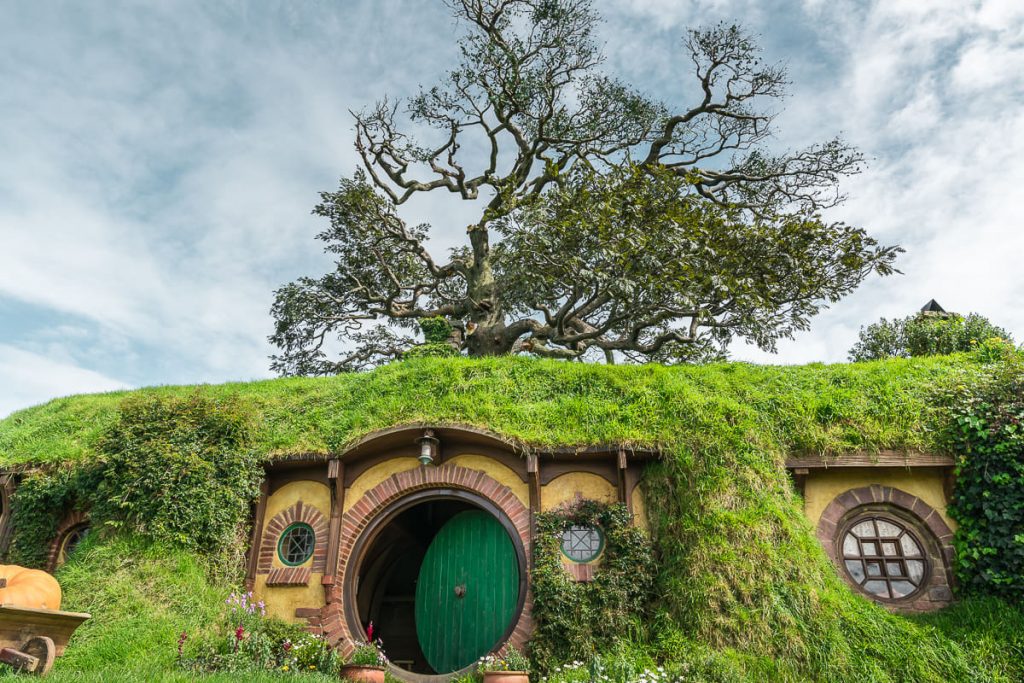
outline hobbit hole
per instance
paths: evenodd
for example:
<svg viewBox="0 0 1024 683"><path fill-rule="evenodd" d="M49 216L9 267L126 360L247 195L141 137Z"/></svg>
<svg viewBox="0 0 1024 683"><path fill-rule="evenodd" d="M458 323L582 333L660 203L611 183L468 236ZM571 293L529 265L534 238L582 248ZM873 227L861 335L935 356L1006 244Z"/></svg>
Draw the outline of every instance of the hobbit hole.
<svg viewBox="0 0 1024 683"><path fill-rule="evenodd" d="M394 665L392 675L407 681L445 680L506 643L524 648L532 632L531 550L537 516L588 501L623 504L631 514L634 527L646 528L648 516L641 482L643 469L658 454L612 447L535 451L476 428L431 427L428 459L421 425L377 432L332 457L297 456L268 463L260 495L253 509L246 584L266 604L268 614L304 623L346 654L364 639L371 623ZM948 456L886 452L833 457L799 456L786 462L808 519L839 574L856 592L898 611L929 611L952 601L952 523L946 511L953 463ZM579 582L592 581L601 567L607 539L599 526L576 522L558 532L556 551L569 578ZM77 511L66 513L50 546L49 569L59 567L89 530L87 514ZM0 535L11 535L8 503L20 474L9 472L0 496Z"/></svg>

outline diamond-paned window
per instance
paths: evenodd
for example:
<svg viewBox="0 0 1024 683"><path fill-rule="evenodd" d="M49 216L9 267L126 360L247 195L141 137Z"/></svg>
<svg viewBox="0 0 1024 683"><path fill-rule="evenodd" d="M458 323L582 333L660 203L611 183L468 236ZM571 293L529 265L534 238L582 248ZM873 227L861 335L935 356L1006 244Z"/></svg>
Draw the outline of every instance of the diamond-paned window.
<svg viewBox="0 0 1024 683"><path fill-rule="evenodd" d="M287 566L296 566L305 563L313 554L315 546L315 535L312 527L304 523L296 523L289 526L281 536L278 545L278 554L281 561Z"/></svg>
<svg viewBox="0 0 1024 683"><path fill-rule="evenodd" d="M561 550L566 557L577 563L586 563L598 558L603 548L604 541L602 532L596 527L590 526L574 525L563 532L561 540Z"/></svg>
<svg viewBox="0 0 1024 683"><path fill-rule="evenodd" d="M927 571L927 560L921 543L905 525L891 518L879 517L867 517L859 520L844 533L841 546L843 562L848 575L856 585L869 594L884 599L903 599L917 592L922 585Z"/></svg>

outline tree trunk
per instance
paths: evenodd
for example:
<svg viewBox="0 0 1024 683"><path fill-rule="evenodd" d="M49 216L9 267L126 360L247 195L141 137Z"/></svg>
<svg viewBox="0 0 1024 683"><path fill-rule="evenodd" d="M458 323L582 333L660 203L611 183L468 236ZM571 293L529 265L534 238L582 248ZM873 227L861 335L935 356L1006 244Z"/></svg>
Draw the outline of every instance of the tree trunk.
<svg viewBox="0 0 1024 683"><path fill-rule="evenodd" d="M507 355L511 351L514 340L506 340L503 308L498 287L493 272L489 247L489 236L485 221L479 224L470 226L468 230L473 253L473 262L469 272L467 295L470 320L475 326L471 333L467 330L466 345L469 356L483 356Z"/></svg>

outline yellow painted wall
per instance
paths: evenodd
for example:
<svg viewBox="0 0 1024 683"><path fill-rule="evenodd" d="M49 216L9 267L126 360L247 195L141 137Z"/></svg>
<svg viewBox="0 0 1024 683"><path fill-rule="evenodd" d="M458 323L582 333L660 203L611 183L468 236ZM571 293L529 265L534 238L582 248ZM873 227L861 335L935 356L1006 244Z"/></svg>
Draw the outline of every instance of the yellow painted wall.
<svg viewBox="0 0 1024 683"><path fill-rule="evenodd" d="M950 529L956 530L955 522L948 516L944 490L944 470L940 468L833 468L811 470L806 480L804 497L805 501L805 514L815 527L823 511L834 498L848 490L877 484L898 489L921 499L935 509L943 518Z"/></svg>
<svg viewBox="0 0 1024 683"><path fill-rule="evenodd" d="M257 599L265 600L267 615L277 617L287 621L305 623L304 619L295 618L295 608L321 608L325 603L325 593L321 582L323 573L311 573L310 580L306 586L278 586L270 587L266 586L267 575L261 574L256 576L253 592Z"/></svg>
<svg viewBox="0 0 1024 683"><path fill-rule="evenodd" d="M585 472L570 472L557 477L541 488L542 511L547 511L557 508L576 499L578 495L583 498L608 503L614 503L618 501L618 496L616 488L604 478L594 474Z"/></svg>
<svg viewBox="0 0 1024 683"><path fill-rule="evenodd" d="M253 590L258 599L264 600L268 614L292 621L296 621L294 614L296 607L317 608L325 604L323 588L321 584L323 573L312 573L307 586L266 587L267 574L257 575ZM268 498L263 529L278 514L301 501L304 507L309 506L317 509L328 520L330 516L330 489L322 483L311 481L295 481L284 485ZM276 552L277 539L272 539L275 549L272 561L273 568L285 566L280 560ZM312 557L302 566L312 566ZM318 545L328 539L316 539Z"/></svg>
<svg viewBox="0 0 1024 683"><path fill-rule="evenodd" d="M524 506L529 506L529 488L511 468L487 456L468 454L463 454L444 461L445 466L450 464L483 472L503 485L508 486Z"/></svg>
<svg viewBox="0 0 1024 683"><path fill-rule="evenodd" d="M637 484L633 489L631 497L632 501L633 515L634 523L637 527L646 531L650 530L647 512L646 502L641 485Z"/></svg>
<svg viewBox="0 0 1024 683"><path fill-rule="evenodd" d="M415 457L397 457L374 465L361 474L346 490L343 508L343 512L346 512L358 502L366 492L395 474L418 467L419 463Z"/></svg>

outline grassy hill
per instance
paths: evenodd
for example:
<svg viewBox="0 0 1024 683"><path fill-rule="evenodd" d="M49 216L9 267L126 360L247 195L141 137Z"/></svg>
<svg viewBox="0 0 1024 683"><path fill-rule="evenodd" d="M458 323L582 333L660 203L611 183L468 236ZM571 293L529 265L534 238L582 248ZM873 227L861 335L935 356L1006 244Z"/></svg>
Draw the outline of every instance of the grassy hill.
<svg viewBox="0 0 1024 683"><path fill-rule="evenodd" d="M286 379L208 386L164 387L58 399L0 420L0 466L68 470L98 458L97 445L118 421L125 399L201 397L212 402L229 402L252 422L249 446L261 457L278 458L300 453L332 454L368 432L406 422L474 424L533 446L577 446L618 442L661 449L664 459L650 469L645 478L659 568L655 606L615 652L597 653L604 660L626 659L667 666L689 680L959 681L1024 680L1024 619L1019 608L994 600L970 599L940 614L913 619L892 615L847 589L816 541L782 465L787 454L934 449L936 414L929 399L936 388L974 382L980 366L969 356L777 368L736 363L696 367L602 366L524 359L421 359L390 365L368 373L313 379ZM201 625L222 603L227 587L202 570L203 562L185 551L122 536L90 543L60 573L68 588L66 607L95 613L58 667L67 676L174 676L176 630ZM148 581L152 590L133 591L114 587Z"/></svg>

